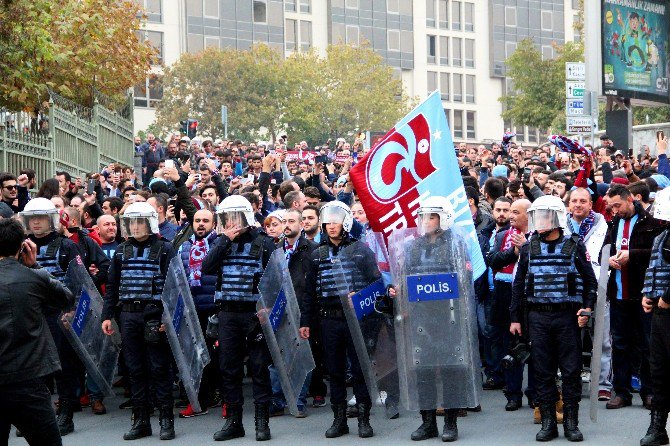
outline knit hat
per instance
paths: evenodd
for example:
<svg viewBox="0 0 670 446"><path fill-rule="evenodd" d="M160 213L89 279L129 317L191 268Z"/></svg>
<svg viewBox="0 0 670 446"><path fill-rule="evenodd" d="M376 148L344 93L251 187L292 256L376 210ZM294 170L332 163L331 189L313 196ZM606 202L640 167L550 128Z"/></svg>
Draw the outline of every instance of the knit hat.
<svg viewBox="0 0 670 446"><path fill-rule="evenodd" d="M611 182L611 184L629 185L630 183L631 182L627 179L625 178L613 178Z"/></svg>
<svg viewBox="0 0 670 446"><path fill-rule="evenodd" d="M0 202L0 218L12 218L14 215L14 213L10 207L6 203L2 202Z"/></svg>
<svg viewBox="0 0 670 446"><path fill-rule="evenodd" d="M498 165L492 168L492 176L495 177L500 177L507 178L508 176L508 170L507 166L503 165Z"/></svg>

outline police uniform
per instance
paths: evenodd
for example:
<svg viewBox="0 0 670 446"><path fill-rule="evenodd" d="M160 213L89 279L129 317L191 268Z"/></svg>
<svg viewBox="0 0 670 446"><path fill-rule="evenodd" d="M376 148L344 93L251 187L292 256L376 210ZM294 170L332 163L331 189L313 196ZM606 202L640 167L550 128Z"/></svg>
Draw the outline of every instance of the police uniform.
<svg viewBox="0 0 670 446"><path fill-rule="evenodd" d="M312 327L320 317L320 328L323 345L324 362L330 376L331 405L335 416L333 427L326 432L326 437L330 438L339 436L349 431L346 425L346 377L347 357L351 363L353 389L358 408L359 436L373 436L369 424L369 415L371 404L371 399L355 352L354 345L341 304L338 284L334 276L333 263L342 248L349 247L354 253L350 258L360 259L360 263L355 263L351 260L342 260L342 266L351 281L349 289L360 290L381 277L374 254L365 244L350 237L345 231L339 245L334 245L327 236L312 254L310 266L306 279L306 290L315 290L305 295L301 326ZM362 435L361 426L364 431Z"/></svg>
<svg viewBox="0 0 670 446"><path fill-rule="evenodd" d="M272 239L254 226L231 241L226 235L220 234L211 247L202 265L202 275L215 275L217 279L215 299L220 310L218 314L219 322L219 362L223 400L227 405L228 415L225 426L213 436L215 440L220 441L244 436L242 420L244 361L245 355L249 356L249 366L253 383L253 394L255 405L257 439L269 440L270 434L268 426L269 404L272 393L268 367L272 361L256 312L256 303L259 297L258 285L268 260L275 247Z"/></svg>
<svg viewBox="0 0 670 446"><path fill-rule="evenodd" d="M134 422L133 428L123 439L135 439L138 432L150 435L149 412L152 402L150 387L155 393L155 400L159 407L162 432L166 425L169 431L173 422L172 413L173 400L172 393L172 354L165 334L161 334L158 340L149 342L145 338L145 332L148 328L148 323L161 320L162 310L161 298L170 260L174 257L175 252L170 242L161 239L156 235L150 235L147 239L141 242L131 238L117 247L109 271L104 302L103 320L114 319L116 306L120 306L119 328L121 333L123 354L131 386Z"/></svg>
<svg viewBox="0 0 670 446"><path fill-rule="evenodd" d="M593 308L596 301L597 283L591 264L587 259L585 246L578 235L566 236L561 231L558 240L544 242L538 234L533 234L530 240L520 248L518 267L514 281L510 311L512 323L521 323L522 304L527 304L528 327L523 327L531 343L531 360L535 370L536 399L539 404L543 422L543 431L547 429L556 434L555 404L559 399L555 381L557 369L561 369L564 409L565 419L577 420L578 403L581 399L581 352L580 329L577 322L577 311L582 308Z"/></svg>

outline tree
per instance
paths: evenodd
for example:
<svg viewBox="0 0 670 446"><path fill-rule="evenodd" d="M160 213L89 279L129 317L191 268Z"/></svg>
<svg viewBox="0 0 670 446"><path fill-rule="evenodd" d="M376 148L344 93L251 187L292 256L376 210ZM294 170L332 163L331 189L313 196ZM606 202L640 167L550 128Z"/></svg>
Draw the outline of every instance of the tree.
<svg viewBox="0 0 670 446"><path fill-rule="evenodd" d="M513 93L502 96L499 100L504 104L503 118L512 121L517 124L537 127L545 129L553 128L559 131L565 129L565 63L583 61L583 44L576 42L569 42L562 46L553 45L558 57L543 61L541 53L531 38L519 42L516 51L506 60L507 74L513 85Z"/></svg>
<svg viewBox="0 0 670 446"><path fill-rule="evenodd" d="M356 48L342 45L332 46L327 49L325 58L320 58L316 51L297 53L285 58L264 44L257 44L247 51L209 48L198 54L186 54L164 74L164 96L157 110L157 125L166 131L173 130L179 121L188 118L197 119L205 135L220 135L223 130L220 120L220 105L228 106L229 137L242 139L275 138L285 132L292 141L306 140L312 143L324 142L327 138L352 134L360 130L387 130L408 110L408 104L400 80L394 79L391 68L383 64L382 58L369 48Z"/></svg>
<svg viewBox="0 0 670 446"><path fill-rule="evenodd" d="M0 9L0 56L4 62L0 66L0 105L14 110L34 107L47 98L50 89L81 104L90 106L93 102L92 86L111 98L121 101L125 97L127 90L145 78L156 51L148 42L140 42L133 31L140 28L142 16L137 4L131 0L4 0L4 7Z"/></svg>

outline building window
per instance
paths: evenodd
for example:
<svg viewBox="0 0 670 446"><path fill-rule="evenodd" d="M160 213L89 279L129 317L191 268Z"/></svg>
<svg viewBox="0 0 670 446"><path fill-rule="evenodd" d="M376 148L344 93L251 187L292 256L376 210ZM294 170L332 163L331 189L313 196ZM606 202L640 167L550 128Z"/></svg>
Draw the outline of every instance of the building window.
<svg viewBox="0 0 670 446"><path fill-rule="evenodd" d="M389 51L400 51L400 30L387 30L387 46Z"/></svg>
<svg viewBox="0 0 670 446"><path fill-rule="evenodd" d="M437 72L433 72L429 71L427 73L427 93L429 94L436 90L437 90Z"/></svg>
<svg viewBox="0 0 670 446"><path fill-rule="evenodd" d="M311 13L311 0L300 0L300 12L308 14Z"/></svg>
<svg viewBox="0 0 670 446"><path fill-rule="evenodd" d="M355 46L359 45L359 30L358 26L348 25L346 27L346 43L351 45L355 45Z"/></svg>
<svg viewBox="0 0 670 446"><path fill-rule="evenodd" d="M444 36L439 36L439 49L440 57L439 64L445 66L449 66L449 46L448 37Z"/></svg>
<svg viewBox="0 0 670 446"><path fill-rule="evenodd" d="M476 139L475 124L475 112L473 111L467 111L466 114L467 137L467 139Z"/></svg>
<svg viewBox="0 0 670 446"><path fill-rule="evenodd" d="M459 1L453 1L452 4L452 30L461 30L461 2Z"/></svg>
<svg viewBox="0 0 670 446"><path fill-rule="evenodd" d="M462 38L452 38L452 65L458 67L462 66Z"/></svg>
<svg viewBox="0 0 670 446"><path fill-rule="evenodd" d="M143 83L135 86L134 91L134 105L138 107L156 108L163 96L162 77L156 74L150 74Z"/></svg>
<svg viewBox="0 0 670 446"><path fill-rule="evenodd" d="M387 0L387 11L388 13L397 14L399 13L399 1L401 0Z"/></svg>
<svg viewBox="0 0 670 446"><path fill-rule="evenodd" d="M137 37L140 42L146 42L148 41L151 46L157 50L157 54L151 63L154 65L159 65L163 64L163 32L143 30L137 32Z"/></svg>
<svg viewBox="0 0 670 446"><path fill-rule="evenodd" d="M436 36L432 35L428 35L427 38L427 62L430 64L435 64L436 50Z"/></svg>
<svg viewBox="0 0 670 446"><path fill-rule="evenodd" d="M359 1L357 0L345 0L345 7L347 8L354 9L358 9L359 7Z"/></svg>
<svg viewBox="0 0 670 446"><path fill-rule="evenodd" d="M464 63L465 67L471 68L475 68L475 39L464 39L465 50L464 53L465 54Z"/></svg>
<svg viewBox="0 0 670 446"><path fill-rule="evenodd" d="M285 19L285 47L287 51L294 51L297 49L296 45L298 40L297 35L297 21L292 19Z"/></svg>
<svg viewBox="0 0 670 446"><path fill-rule="evenodd" d="M466 75L466 89L465 102L467 103L474 104L475 102L475 76L473 75Z"/></svg>
<svg viewBox="0 0 670 446"><path fill-rule="evenodd" d="M551 11L541 11L541 29L544 31L550 31L553 29L552 20L552 15L553 15Z"/></svg>
<svg viewBox="0 0 670 446"><path fill-rule="evenodd" d="M475 7L474 3L469 3L465 2L464 5L464 31L474 31L474 7Z"/></svg>
<svg viewBox="0 0 670 446"><path fill-rule="evenodd" d="M444 29L448 29L448 0L438 0L438 12L439 28Z"/></svg>
<svg viewBox="0 0 670 446"><path fill-rule="evenodd" d="M267 5L265 0L253 0L253 23L267 23Z"/></svg>
<svg viewBox="0 0 670 446"><path fill-rule="evenodd" d="M454 110L454 124L453 129L454 139L462 139L463 137L463 120L462 111L460 110Z"/></svg>
<svg viewBox="0 0 670 446"><path fill-rule="evenodd" d="M451 123L450 110L448 109L443 109L449 128L452 128Z"/></svg>
<svg viewBox="0 0 670 446"><path fill-rule="evenodd" d="M531 143L537 143L538 139L537 128L533 127L528 127L528 142Z"/></svg>
<svg viewBox="0 0 670 446"><path fill-rule="evenodd" d="M285 11L290 12L296 12L297 10L297 0L284 0L284 5Z"/></svg>
<svg viewBox="0 0 670 446"><path fill-rule="evenodd" d="M440 73L440 85L441 99L447 101L450 99L450 74L448 73Z"/></svg>
<svg viewBox="0 0 670 446"><path fill-rule="evenodd" d="M505 42L505 55L506 59L512 56L516 50L516 47L517 43L515 42Z"/></svg>
<svg viewBox="0 0 670 446"><path fill-rule="evenodd" d="M213 47L218 48L220 48L220 41L219 37L205 36L204 43L205 41L205 48Z"/></svg>
<svg viewBox="0 0 670 446"><path fill-rule="evenodd" d="M453 102L463 102L463 82L461 74L453 74Z"/></svg>
<svg viewBox="0 0 670 446"><path fill-rule="evenodd" d="M309 21L300 21L300 41L301 51L307 51L312 45L312 23Z"/></svg>
<svg viewBox="0 0 670 446"><path fill-rule="evenodd" d="M218 18L219 16L219 1L217 0L204 0L204 13L203 13L205 17Z"/></svg>
<svg viewBox="0 0 670 446"><path fill-rule="evenodd" d="M542 59L545 60L549 60L553 59L553 47L550 45L542 45Z"/></svg>
<svg viewBox="0 0 670 446"><path fill-rule="evenodd" d="M162 11L161 0L140 0L139 2L144 8L147 15L147 21L153 23L162 23Z"/></svg>
<svg viewBox="0 0 670 446"><path fill-rule="evenodd" d="M436 26L436 19L435 0L426 0L426 26L431 28L435 28Z"/></svg>
<svg viewBox="0 0 670 446"><path fill-rule="evenodd" d="M517 25L516 8L507 6L505 8L505 26L516 27Z"/></svg>

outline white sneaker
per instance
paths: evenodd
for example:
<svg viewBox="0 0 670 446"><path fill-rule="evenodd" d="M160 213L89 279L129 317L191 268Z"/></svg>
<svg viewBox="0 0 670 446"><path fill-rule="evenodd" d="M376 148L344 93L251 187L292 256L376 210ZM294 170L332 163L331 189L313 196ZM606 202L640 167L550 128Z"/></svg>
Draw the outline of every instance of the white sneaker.
<svg viewBox="0 0 670 446"><path fill-rule="evenodd" d="M383 391L380 391L380 396L377 398L376 403L377 406L381 406L381 407L385 406L385 404L387 397L387 392Z"/></svg>
<svg viewBox="0 0 670 446"><path fill-rule="evenodd" d="M357 406L356 405L356 399L355 394L348 402L348 406L351 407Z"/></svg>
<svg viewBox="0 0 670 446"><path fill-rule="evenodd" d="M582 382L585 383L590 383L591 379L591 375L590 372L586 371L583 371L581 374Z"/></svg>

